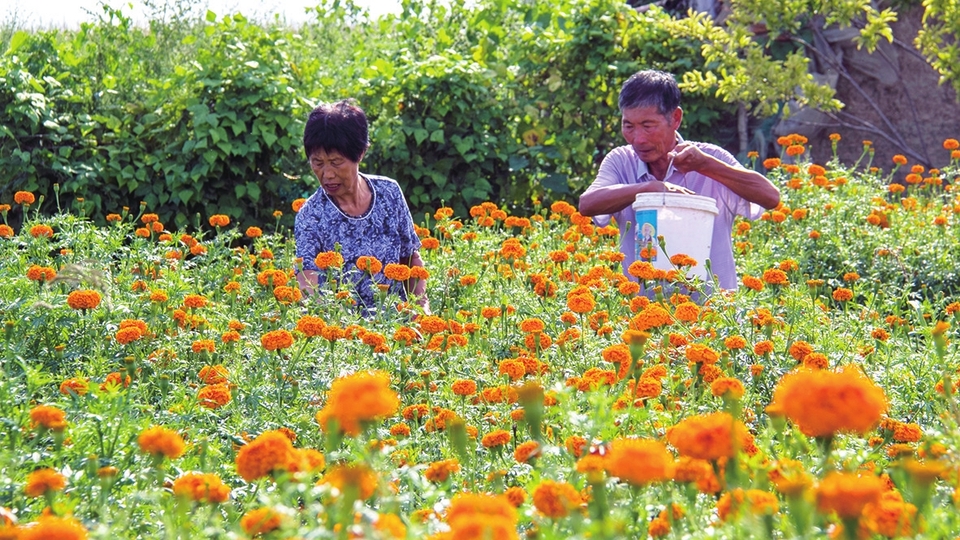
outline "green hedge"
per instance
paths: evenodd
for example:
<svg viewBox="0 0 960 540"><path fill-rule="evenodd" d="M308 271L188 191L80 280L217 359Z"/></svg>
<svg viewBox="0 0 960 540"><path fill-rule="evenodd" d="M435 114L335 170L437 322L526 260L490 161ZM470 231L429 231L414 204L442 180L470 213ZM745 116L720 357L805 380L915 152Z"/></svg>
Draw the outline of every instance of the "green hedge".
<svg viewBox="0 0 960 540"><path fill-rule="evenodd" d="M372 20L349 2L317 7L316 20L295 30L273 23L254 23L239 15L150 22L150 28L137 28L123 12L106 7L99 20L71 32L52 30L14 34L0 62L0 200L7 203L18 189L48 195L41 209L51 210L82 198L87 212L96 218L143 204L170 226L182 227L209 213L226 213L242 223L259 222L279 209L292 219L288 204L316 188L299 146L304 118L316 103L354 96L370 115L372 147L361 169L396 177L417 212L445 204L464 214L470 206L489 199L511 206L528 206L531 196L573 197L590 182L600 157L620 140L616 99L620 83L639 68L656 67L678 73L702 66L698 44L670 35L668 15L654 9L641 15L615 0L575 0L514 5L489 0L472 7L447 7L427 2L406 2L404 13ZM723 143L733 133L716 128L719 120L731 117L729 107L710 95L688 95L685 101L687 136Z"/></svg>

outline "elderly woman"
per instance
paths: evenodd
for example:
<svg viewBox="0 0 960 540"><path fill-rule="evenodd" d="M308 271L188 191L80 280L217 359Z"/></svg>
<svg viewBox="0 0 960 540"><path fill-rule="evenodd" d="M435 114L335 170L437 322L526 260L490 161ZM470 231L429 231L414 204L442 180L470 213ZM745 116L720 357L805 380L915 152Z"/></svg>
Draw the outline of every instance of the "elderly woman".
<svg viewBox="0 0 960 540"><path fill-rule="evenodd" d="M320 105L310 113L304 132L304 149L311 168L321 186L302 206L296 217L294 232L297 255L303 262L303 270L298 273L298 282L306 297L316 291L320 280L327 281L326 271L319 269L315 261L318 254L339 249L344 264L334 277L351 283L362 311L369 314L377 307L376 298L379 285L389 285L388 291L416 302L429 312L424 280L391 281L381 271L371 272L358 269L356 263L360 257L374 257L384 266L395 262L411 267L424 265L419 253L420 241L415 231L412 216L399 186L395 180L382 176L359 173L359 165L368 147L368 125L365 113L351 99L331 104Z"/></svg>

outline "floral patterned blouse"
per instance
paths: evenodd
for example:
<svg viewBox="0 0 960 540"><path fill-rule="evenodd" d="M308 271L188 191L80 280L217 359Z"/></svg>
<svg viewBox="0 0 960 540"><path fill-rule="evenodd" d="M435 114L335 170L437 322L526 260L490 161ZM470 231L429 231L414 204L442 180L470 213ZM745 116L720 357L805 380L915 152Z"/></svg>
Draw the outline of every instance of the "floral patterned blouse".
<svg viewBox="0 0 960 540"><path fill-rule="evenodd" d="M389 280L380 272L372 277L356 268L356 261L361 256L373 256L385 266L391 263L409 264L409 257L420 248L420 240L415 231L411 213L399 186L395 180L382 176L361 174L361 179L366 181L372 192L371 207L361 216L352 216L344 213L339 207L322 189L318 189L304 204L296 216L294 229L297 257L302 259L303 269L319 272L318 280L321 285L328 280L327 273L316 266L315 259L319 253L335 250L337 245L345 263L333 278L352 284L359 307L367 312L376 306L375 284L390 284L389 292L397 294L405 300L406 293L401 283Z"/></svg>

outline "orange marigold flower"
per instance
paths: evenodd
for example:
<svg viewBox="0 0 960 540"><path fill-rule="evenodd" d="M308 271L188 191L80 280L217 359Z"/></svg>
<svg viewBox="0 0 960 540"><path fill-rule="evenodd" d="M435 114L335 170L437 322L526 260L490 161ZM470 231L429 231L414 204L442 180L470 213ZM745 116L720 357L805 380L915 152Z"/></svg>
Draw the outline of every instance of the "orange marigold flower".
<svg viewBox="0 0 960 540"><path fill-rule="evenodd" d="M469 396L475 394L477 391L477 384L475 381L467 379L461 379L453 382L451 388L455 395L464 396Z"/></svg>
<svg viewBox="0 0 960 540"><path fill-rule="evenodd" d="M902 497L897 491L886 491L881 496L878 502L868 503L864 508L860 520L860 530L887 538L914 537L919 532L915 530L917 508L912 504L904 502Z"/></svg>
<svg viewBox="0 0 960 540"><path fill-rule="evenodd" d="M827 513L835 512L840 518L856 518L860 516L867 505L879 502L881 496L885 489L884 481L875 475L862 475L854 473L830 472L824 478L815 488L815 495L817 507L820 512Z"/></svg>
<svg viewBox="0 0 960 540"><path fill-rule="evenodd" d="M789 285L789 279L784 271L776 268L764 270L762 278L766 284L775 285Z"/></svg>
<svg viewBox="0 0 960 540"><path fill-rule="evenodd" d="M5 224L0 224L0 238L10 238L14 236L15 232L11 227Z"/></svg>
<svg viewBox="0 0 960 540"><path fill-rule="evenodd" d="M216 409L229 403L232 398L230 390L227 384L221 383L217 384L210 384L203 387L198 391L197 398L200 405L209 409Z"/></svg>
<svg viewBox="0 0 960 540"><path fill-rule="evenodd" d="M458 459L449 459L431 463L424 472L425 477L429 482L440 483L446 481L451 473L459 472L461 468Z"/></svg>
<svg viewBox="0 0 960 540"><path fill-rule="evenodd" d="M172 489L175 496L203 503L223 503L229 498L230 488L226 486L218 475L211 473L187 472L178 477L173 483Z"/></svg>
<svg viewBox="0 0 960 540"><path fill-rule="evenodd" d="M27 205L31 205L35 203L35 197L33 193L25 191L17 191L14 195L14 201L16 204Z"/></svg>
<svg viewBox="0 0 960 540"><path fill-rule="evenodd" d="M526 498L526 491L521 487L515 486L507 489L504 493L504 495L510 503L512 505L515 507L519 507L525 502Z"/></svg>
<svg viewBox="0 0 960 540"><path fill-rule="evenodd" d="M440 248L440 243L438 239L433 237L427 237L429 238L424 238L421 242L422 249L427 250L432 250Z"/></svg>
<svg viewBox="0 0 960 540"><path fill-rule="evenodd" d="M747 342L745 338L739 335L726 337L724 341L724 345L727 349L734 350L745 348L747 344Z"/></svg>
<svg viewBox="0 0 960 540"><path fill-rule="evenodd" d="M287 469L290 462L295 456L291 440L282 430L273 430L265 432L239 449L235 460L237 473L248 482L267 476L274 471Z"/></svg>
<svg viewBox="0 0 960 540"><path fill-rule="evenodd" d="M285 349L290 347L294 344L294 339L292 333L283 329L269 331L261 336L261 344L265 350L272 351Z"/></svg>
<svg viewBox="0 0 960 540"><path fill-rule="evenodd" d="M741 381L732 377L719 377L712 382L711 387L711 393L717 397L725 397L738 400L741 399L745 391L744 387Z"/></svg>
<svg viewBox="0 0 960 540"><path fill-rule="evenodd" d="M832 296L835 301L841 302L845 302L853 299L853 294L852 290L843 287L839 287L833 291Z"/></svg>
<svg viewBox="0 0 960 540"><path fill-rule="evenodd" d="M782 161L778 158L766 158L762 163L765 169L773 169L779 167Z"/></svg>
<svg viewBox="0 0 960 540"><path fill-rule="evenodd" d="M326 406L316 414L316 420L324 430L331 429L331 421L335 421L338 429L350 436L359 435L363 424L388 417L396 413L400 403L397 394L390 387L390 378L387 373L380 371L365 371L334 380L328 393Z"/></svg>
<svg viewBox="0 0 960 540"><path fill-rule="evenodd" d="M52 227L43 224L39 224L31 227L29 231L30 235L35 238L45 237L48 238L52 238L54 234Z"/></svg>
<svg viewBox="0 0 960 540"><path fill-rule="evenodd" d="M761 279L745 274L742 278L742 282L744 286L755 291L762 291L764 287L764 283Z"/></svg>
<svg viewBox="0 0 960 540"><path fill-rule="evenodd" d="M258 273L257 280L259 284L265 287L275 287L286 286L289 280L287 273L278 269L268 269Z"/></svg>
<svg viewBox="0 0 960 540"><path fill-rule="evenodd" d="M79 396L85 395L89 389L89 382L81 378L71 378L63 381L59 388L61 394L66 395L73 393Z"/></svg>
<svg viewBox="0 0 960 540"><path fill-rule="evenodd" d="M674 316L678 321L687 322L695 322L699 319L700 309L696 303L692 302L684 302L676 306Z"/></svg>
<svg viewBox="0 0 960 540"><path fill-rule="evenodd" d="M667 429L667 439L678 451L680 455L710 461L716 460L722 457L732 457L738 448L746 448L749 437L749 433L744 425L738 420L734 420L730 414L722 412L692 416Z"/></svg>
<svg viewBox="0 0 960 540"><path fill-rule="evenodd" d="M201 381L208 385L225 383L229 380L227 378L229 374L227 368L222 365L205 365L199 371L198 376Z"/></svg>
<svg viewBox="0 0 960 540"><path fill-rule="evenodd" d="M960 148L960 141L951 138L944 140L943 144L943 148L947 150L955 150Z"/></svg>
<svg viewBox="0 0 960 540"><path fill-rule="evenodd" d="M208 302L207 298L205 296L197 294L187 294L184 299L184 307L195 309L200 308L207 306Z"/></svg>
<svg viewBox="0 0 960 540"><path fill-rule="evenodd" d="M836 372L804 369L786 374L777 385L770 407L781 411L797 425L803 433L809 436L829 436L842 432L863 435L875 427L888 407L884 392L855 367L846 367Z"/></svg>
<svg viewBox="0 0 960 540"><path fill-rule="evenodd" d="M28 476L24 490L27 497L38 497L42 496L48 492L53 492L62 491L66 485L66 477L59 472L51 468L42 468L31 472Z"/></svg>
<svg viewBox="0 0 960 540"><path fill-rule="evenodd" d="M59 431L63 430L67 425L65 412L57 407L46 405L39 405L32 408L29 413L31 421L31 426L35 428L39 426L49 430Z"/></svg>
<svg viewBox="0 0 960 540"><path fill-rule="evenodd" d="M534 458L540 455L540 445L535 441L527 441L518 445L517 446L514 452L514 458L519 463L526 463L532 458Z"/></svg>
<svg viewBox="0 0 960 540"><path fill-rule="evenodd" d="M314 262L318 269L325 270L332 267L339 268L343 266L344 261L341 254L334 251L320 252L315 257Z"/></svg>
<svg viewBox="0 0 960 540"><path fill-rule="evenodd" d="M668 326L674 322L673 318L669 312L659 303L651 303L645 307L630 320L630 329L644 332L656 328L664 326Z"/></svg>
<svg viewBox="0 0 960 540"><path fill-rule="evenodd" d="M663 444L657 440L626 438L619 438L612 441L604 462L604 466L607 472L623 481L636 486L641 486L656 482L667 480L671 477L674 463L673 457Z"/></svg>
<svg viewBox="0 0 960 540"><path fill-rule="evenodd" d="M70 293L67 298L67 305L73 309L82 310L95 309L99 304L101 300L100 294L96 291L92 290L77 290Z"/></svg>
<svg viewBox="0 0 960 540"><path fill-rule="evenodd" d="M570 512L579 508L582 503L581 495L571 484L564 482L556 482L549 480L543 480L534 490L532 497L533 503L536 509L545 516L553 519L557 519L567 516Z"/></svg>
<svg viewBox="0 0 960 540"><path fill-rule="evenodd" d="M51 267L41 266L33 264L29 267L26 273L26 277L31 281L44 282L52 281L56 276L56 271Z"/></svg>
<svg viewBox="0 0 960 540"><path fill-rule="evenodd" d="M230 221L229 216L220 214L216 214L209 217L209 222L210 226L217 227L225 227L229 225Z"/></svg>
<svg viewBox="0 0 960 540"><path fill-rule="evenodd" d="M20 535L13 537L22 540L87 540L88 534L82 523L71 517L59 517L52 515L41 515L36 521L18 529Z"/></svg>
<svg viewBox="0 0 960 540"><path fill-rule="evenodd" d="M203 352L206 352L211 354L215 352L216 345L214 341L209 339L200 339L202 340L197 340L192 343L191 348L193 352L199 354Z"/></svg>
<svg viewBox="0 0 960 540"><path fill-rule="evenodd" d="M138 340L143 337L143 333L139 328L132 326L118 329L114 336L116 341L121 344L125 345Z"/></svg>
<svg viewBox="0 0 960 540"><path fill-rule="evenodd" d="M396 281L407 281L410 277L410 267L404 264L390 263L385 266L383 271L386 278Z"/></svg>
<svg viewBox="0 0 960 540"><path fill-rule="evenodd" d="M263 232L259 227L253 226L249 226L245 232L245 236L249 238L257 238L262 236Z"/></svg>
<svg viewBox="0 0 960 540"><path fill-rule="evenodd" d="M908 161L906 157L900 154L895 154L892 159L893 163L894 163L899 166L905 165Z"/></svg>
<svg viewBox="0 0 960 540"><path fill-rule="evenodd" d="M150 454L156 457L166 457L171 459L175 459L181 456L185 452L186 445L182 437L175 431L159 426L154 426L143 431L138 437L138 444L142 452Z"/></svg>
<svg viewBox="0 0 960 540"><path fill-rule="evenodd" d="M371 274L376 274L380 273L383 267L382 263L376 257L370 256L361 256L357 258L356 265L357 268L362 271Z"/></svg>
<svg viewBox="0 0 960 540"><path fill-rule="evenodd" d="M688 346L685 351L685 355L688 360L695 363L714 364L718 361L720 356L718 352L703 344L696 343Z"/></svg>
<svg viewBox="0 0 960 540"><path fill-rule="evenodd" d="M498 448L503 446L511 440L511 435L508 431L502 430L496 430L485 435L481 440L482 445L487 448Z"/></svg>
<svg viewBox="0 0 960 540"><path fill-rule="evenodd" d="M720 498L717 503L718 516L724 522L728 521L731 516L735 516L745 512L760 516L769 516L775 514L779 511L779 503L775 494L761 490L736 488L732 491L725 492Z"/></svg>
<svg viewBox="0 0 960 540"><path fill-rule="evenodd" d="M459 493L452 498L451 504L447 512L447 522L451 529L449 538L468 539L495 538L499 540L518 540L516 510L507 497L503 495L464 493Z"/></svg>
<svg viewBox="0 0 960 540"><path fill-rule="evenodd" d="M322 332L326 325L322 318L314 316L305 315L299 319L295 329L308 338L322 336Z"/></svg>
<svg viewBox="0 0 960 540"><path fill-rule="evenodd" d="M801 155L805 152L805 147L800 144L792 144L786 148L786 153L788 156L795 157Z"/></svg>
<svg viewBox="0 0 960 540"><path fill-rule="evenodd" d="M355 489L360 499L365 500L371 497L375 492L379 483L379 479L376 473L367 466L363 464L342 464L334 467L321 479L320 484L328 484L336 488L342 493L349 488Z"/></svg>
<svg viewBox="0 0 960 540"><path fill-rule="evenodd" d="M241 526L246 533L252 537L264 535L281 527L284 522L284 516L273 509L264 507L248 511L242 517L240 521Z"/></svg>

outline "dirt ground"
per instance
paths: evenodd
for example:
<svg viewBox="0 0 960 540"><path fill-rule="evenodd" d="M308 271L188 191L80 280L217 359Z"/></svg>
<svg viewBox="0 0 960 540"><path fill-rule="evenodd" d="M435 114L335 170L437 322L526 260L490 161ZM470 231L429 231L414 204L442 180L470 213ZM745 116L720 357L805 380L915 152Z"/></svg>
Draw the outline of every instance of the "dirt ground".
<svg viewBox="0 0 960 540"><path fill-rule="evenodd" d="M832 157L827 135L834 132L842 135L837 151L842 163L851 164L862 154L862 140L873 140L875 150L874 165L888 170L892 165L892 157L896 154L906 154L910 164L920 163L926 167L943 167L949 160L949 154L941 145L946 138L960 138L960 107L956 93L949 84L938 85L939 75L915 50L913 43L920 25L923 9L919 6L900 14L900 20L893 25L895 39L911 50L898 46L893 68L899 75L893 84L885 85L876 79L854 68L849 68L851 75L864 92L858 92L852 83L840 76L837 86L837 97L846 104L845 111L878 126L885 126L885 121L870 102L871 99L883 113L894 129L886 128L889 133L897 132L917 155L913 157L901 143L888 141L877 135L866 131L837 125L823 127L817 139L811 138L811 157L818 163L825 163ZM897 176L901 178L906 174L903 167ZM846 49L856 49L851 43Z"/></svg>

